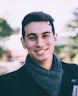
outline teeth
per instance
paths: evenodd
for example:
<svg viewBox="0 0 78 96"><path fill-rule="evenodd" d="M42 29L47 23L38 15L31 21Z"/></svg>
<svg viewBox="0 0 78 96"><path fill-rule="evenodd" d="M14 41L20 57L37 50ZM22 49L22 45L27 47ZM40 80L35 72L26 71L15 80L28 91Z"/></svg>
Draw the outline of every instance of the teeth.
<svg viewBox="0 0 78 96"><path fill-rule="evenodd" d="M39 50L41 51L37 51L37 54L42 54L46 51L44 50Z"/></svg>

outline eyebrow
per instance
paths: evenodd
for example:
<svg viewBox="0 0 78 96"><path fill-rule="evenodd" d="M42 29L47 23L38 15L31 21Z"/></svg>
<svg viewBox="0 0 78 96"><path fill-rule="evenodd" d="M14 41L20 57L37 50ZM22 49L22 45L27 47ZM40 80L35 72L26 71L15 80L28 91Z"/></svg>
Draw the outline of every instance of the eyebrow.
<svg viewBox="0 0 78 96"><path fill-rule="evenodd" d="M30 33L26 36L28 37L32 35L37 35L34 33ZM48 33L52 33L48 31L41 33L44 35Z"/></svg>
<svg viewBox="0 0 78 96"><path fill-rule="evenodd" d="M52 33L48 31L45 32L41 34L43 34Z"/></svg>

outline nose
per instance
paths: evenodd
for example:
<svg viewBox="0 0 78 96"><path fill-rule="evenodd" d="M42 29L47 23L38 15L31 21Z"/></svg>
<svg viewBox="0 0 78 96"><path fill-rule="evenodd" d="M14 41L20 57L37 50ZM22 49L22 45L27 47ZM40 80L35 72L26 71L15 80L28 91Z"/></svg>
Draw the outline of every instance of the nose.
<svg viewBox="0 0 78 96"><path fill-rule="evenodd" d="M37 47L41 47L45 44L43 39L42 38L38 38L37 41Z"/></svg>

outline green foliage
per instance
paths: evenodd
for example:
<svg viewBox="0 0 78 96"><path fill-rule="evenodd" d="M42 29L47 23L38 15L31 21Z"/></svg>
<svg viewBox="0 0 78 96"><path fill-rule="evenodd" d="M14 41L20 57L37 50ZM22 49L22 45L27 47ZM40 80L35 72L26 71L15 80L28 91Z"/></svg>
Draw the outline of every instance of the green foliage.
<svg viewBox="0 0 78 96"><path fill-rule="evenodd" d="M62 60L62 58L65 59L62 57L69 58L72 63L75 57L76 58L77 55L78 57L78 8L76 8L73 13L74 17L73 19L69 20L68 24L66 24L66 28L69 33L70 31L70 35L72 31L73 32L75 33L74 36L69 36L67 39L67 43L66 43L64 48L63 45L59 46L59 49L56 48L55 52L56 52ZM58 54L58 50L60 50L59 52ZM66 40L66 39L65 38L65 40Z"/></svg>
<svg viewBox="0 0 78 96"><path fill-rule="evenodd" d="M13 30L7 22L7 21L2 18L0 18L0 37L4 37L9 36L12 34Z"/></svg>
<svg viewBox="0 0 78 96"><path fill-rule="evenodd" d="M78 8L76 8L73 13L73 14L75 18L71 20L70 20L68 24L66 24L66 29L67 29L74 32L78 33Z"/></svg>
<svg viewBox="0 0 78 96"><path fill-rule="evenodd" d="M0 57L1 59L4 53L4 51L2 47L0 47Z"/></svg>
<svg viewBox="0 0 78 96"><path fill-rule="evenodd" d="M65 45L63 45L57 46L59 45L55 46L55 52L59 57L62 61L64 58L69 58L72 63L74 61L71 61L75 58L78 53L78 44L77 46L74 42L74 44L70 45L72 44L67 45L69 44ZM73 39L73 38L72 37L72 39Z"/></svg>

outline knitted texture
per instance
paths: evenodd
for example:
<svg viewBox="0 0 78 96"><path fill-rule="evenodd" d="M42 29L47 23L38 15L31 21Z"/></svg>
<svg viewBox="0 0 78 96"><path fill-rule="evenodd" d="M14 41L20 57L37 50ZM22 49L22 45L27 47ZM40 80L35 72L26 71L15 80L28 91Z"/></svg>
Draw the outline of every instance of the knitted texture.
<svg viewBox="0 0 78 96"><path fill-rule="evenodd" d="M29 55L27 56L26 63L26 67L29 73L38 84L50 95L48 96L58 96L59 94L60 87L61 83L62 77L63 72L61 63L57 56L54 54L53 57L53 61L51 70L47 70L39 66L31 59Z"/></svg>

